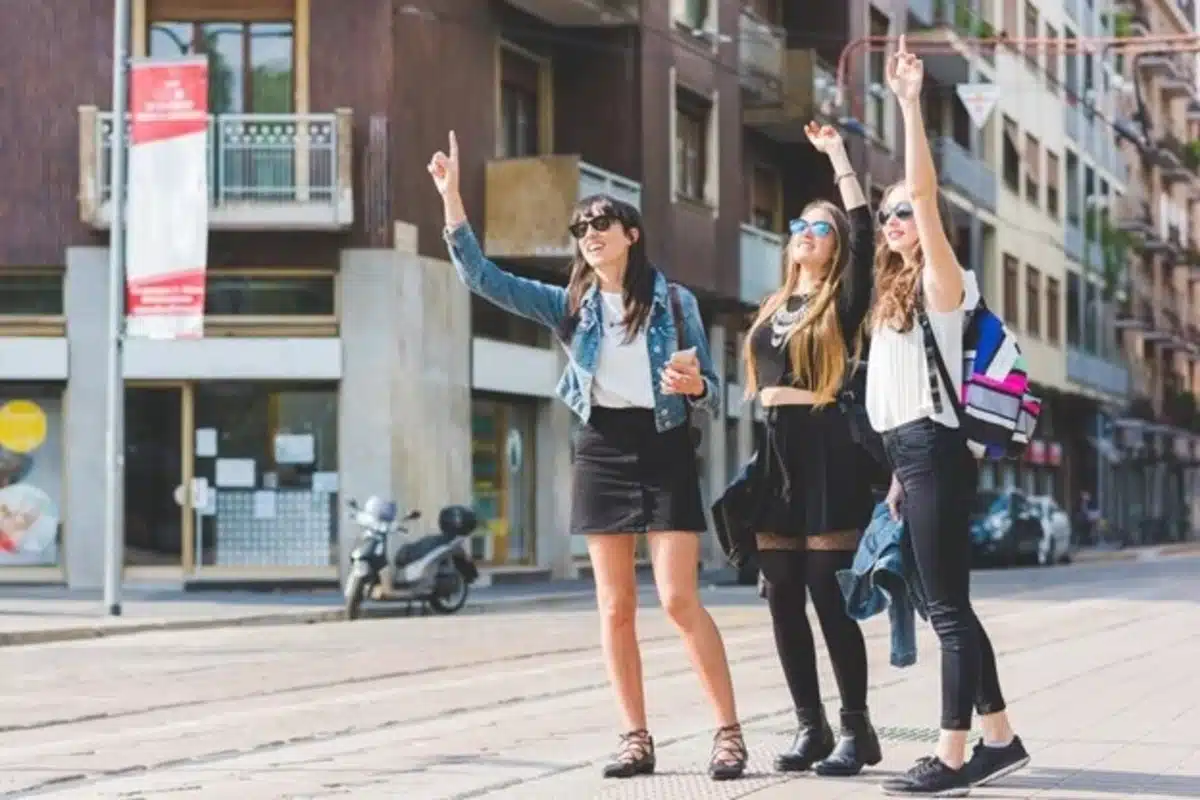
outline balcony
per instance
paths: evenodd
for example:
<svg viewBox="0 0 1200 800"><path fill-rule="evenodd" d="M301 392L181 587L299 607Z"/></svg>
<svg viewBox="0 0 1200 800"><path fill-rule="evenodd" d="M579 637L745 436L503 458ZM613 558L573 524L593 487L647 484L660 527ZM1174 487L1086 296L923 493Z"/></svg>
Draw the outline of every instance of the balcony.
<svg viewBox="0 0 1200 800"><path fill-rule="evenodd" d="M784 236L759 229L747 224L742 224L740 235L740 286L739 295L742 302L749 305L757 306L766 295L778 288L781 278L782 266L782 252L785 242Z"/></svg>
<svg viewBox="0 0 1200 800"><path fill-rule="evenodd" d="M1162 178L1168 185L1172 185L1191 180L1193 173L1191 169L1185 162L1188 155L1183 145L1173 134L1167 133L1157 139L1155 143L1155 160L1161 171Z"/></svg>
<svg viewBox="0 0 1200 800"><path fill-rule="evenodd" d="M597 193L603 193L641 208L641 184L585 162L577 155L549 155L523 158L492 160L485 167L485 252L489 257L519 259L568 259L574 254L574 243L567 230L573 206L582 198Z"/></svg>
<svg viewBox="0 0 1200 800"><path fill-rule="evenodd" d="M965 195L970 202L992 212L996 211L997 197L997 184L995 174L989 166L949 136L942 136L935 139L932 144L940 181L944 187L954 189Z"/></svg>
<svg viewBox="0 0 1200 800"><path fill-rule="evenodd" d="M352 165L352 111L343 108L332 114L230 114L210 116L208 134L208 187L210 200L209 227L215 230L295 230L328 231L349 228L354 220ZM89 106L79 108L80 142L80 208L82 221L96 229L108 229L111 224L111 157L114 114Z"/></svg>
<svg viewBox="0 0 1200 800"><path fill-rule="evenodd" d="M1126 366L1074 348L1068 348L1067 353L1066 371L1068 380L1115 397L1126 397L1130 390L1130 374Z"/></svg>
<svg viewBox="0 0 1200 800"><path fill-rule="evenodd" d="M833 70L822 64L813 49L786 49L783 54L780 90L777 101L760 105L743 105L743 123L778 141L790 143L806 142L803 127L819 113L818 106L827 93L834 90L836 83Z"/></svg>
<svg viewBox="0 0 1200 800"><path fill-rule="evenodd" d="M1154 232L1154 226L1148 203L1142 197L1140 193L1134 192L1120 197L1116 205L1115 223L1118 229L1135 235L1144 238L1152 236Z"/></svg>
<svg viewBox="0 0 1200 800"><path fill-rule="evenodd" d="M552 25L562 27L601 27L629 25L637 22L640 16L640 0L507 0L510 5Z"/></svg>
<svg viewBox="0 0 1200 800"><path fill-rule="evenodd" d="M932 27L935 23L935 4L934 0L910 0L909 5L909 14L920 26L927 27Z"/></svg>
<svg viewBox="0 0 1200 800"><path fill-rule="evenodd" d="M973 11L970 0L934 0L931 27L909 33L910 41L925 42L950 46L950 53L941 47L941 53L931 49L922 54L926 71L934 81L947 85L968 82L970 78L970 62L981 58L990 62L994 60L995 46L980 46L963 40L970 38L988 37L996 34L993 26Z"/></svg>
<svg viewBox="0 0 1200 800"><path fill-rule="evenodd" d="M1064 107L1064 114L1065 134L1067 139L1079 142L1082 135L1083 122L1082 113L1080 108L1078 102L1067 102Z"/></svg>
<svg viewBox="0 0 1200 800"><path fill-rule="evenodd" d="M1172 68L1170 74L1164 76L1160 84L1161 89L1167 99L1173 99L1190 96L1195 91L1195 73L1186 60L1182 60L1177 55L1170 58ZM1189 54L1189 58L1195 57Z"/></svg>
<svg viewBox="0 0 1200 800"><path fill-rule="evenodd" d="M786 33L783 28L766 22L748 7L743 7L740 14L739 27L739 69L742 87L752 95L778 102L780 96L786 48Z"/></svg>
<svg viewBox="0 0 1200 800"><path fill-rule="evenodd" d="M1146 53L1134 56L1136 66L1145 76L1163 79L1175 79L1176 73L1173 59L1169 54L1151 53Z"/></svg>

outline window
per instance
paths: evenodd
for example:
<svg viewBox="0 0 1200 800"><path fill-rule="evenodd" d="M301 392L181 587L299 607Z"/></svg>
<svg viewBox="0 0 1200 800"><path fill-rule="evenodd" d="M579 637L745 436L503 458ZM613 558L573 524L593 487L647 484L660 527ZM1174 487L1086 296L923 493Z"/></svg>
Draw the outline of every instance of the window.
<svg viewBox="0 0 1200 800"><path fill-rule="evenodd" d="M1068 224L1079 227L1081 223L1082 209L1082 201L1080 193L1080 161L1076 154L1068 151L1066 161L1066 215Z"/></svg>
<svg viewBox="0 0 1200 800"><path fill-rule="evenodd" d="M1017 123L1007 115L1003 117L1003 176L1006 187L1012 191L1019 193L1020 189L1020 166L1019 135Z"/></svg>
<svg viewBox="0 0 1200 800"><path fill-rule="evenodd" d="M210 494L208 513L197 514L196 564L204 566L329 566L337 563L340 510L335 478L338 470L338 388L336 384L309 383L218 382L206 381L195 384L194 399L195 428L214 430L214 449L195 452L194 475L221 489ZM231 488L217 478L218 465L227 458L250 463L245 473L251 480ZM269 495L269 513L263 513L263 494Z"/></svg>
<svg viewBox="0 0 1200 800"><path fill-rule="evenodd" d="M0 321L5 317L61 317L64 313L63 274L60 270L46 269L18 270L6 268L0 274Z"/></svg>
<svg viewBox="0 0 1200 800"><path fill-rule="evenodd" d="M336 315L335 280L333 273L308 270L263 269L247 270L209 270L206 277L205 316L310 317L332 317Z"/></svg>
<svg viewBox="0 0 1200 800"><path fill-rule="evenodd" d="M1078 274L1070 272L1067 277L1066 325L1068 346L1079 347L1082 341L1081 328L1081 293L1080 278Z"/></svg>
<svg viewBox="0 0 1200 800"><path fill-rule="evenodd" d="M1033 336L1040 336L1041 332L1041 273L1035 268L1026 264L1026 332Z"/></svg>
<svg viewBox="0 0 1200 800"><path fill-rule="evenodd" d="M1059 186L1060 180L1060 160L1059 155L1046 151L1046 210L1049 215L1057 219L1061 213L1060 206Z"/></svg>
<svg viewBox="0 0 1200 800"><path fill-rule="evenodd" d="M498 139L498 157L503 158L516 158L537 155L540 151L540 104L541 66L539 62L506 46L502 46L500 62L500 135Z"/></svg>
<svg viewBox="0 0 1200 800"><path fill-rule="evenodd" d="M677 89L676 118L676 191L679 196L698 202L705 202L708 159L707 146L708 125L711 108L702 100L689 92Z"/></svg>
<svg viewBox="0 0 1200 800"><path fill-rule="evenodd" d="M147 48L151 57L175 57L187 55L207 55L209 67L209 113L294 113L294 24L290 21L251 22L239 21L164 21L151 23Z"/></svg>
<svg viewBox="0 0 1200 800"><path fill-rule="evenodd" d="M867 124L878 140L890 143L887 127L887 111L889 98L886 86L886 53L882 50L871 50L868 55L868 68L866 94ZM870 22L872 36L887 37L889 29L889 21L887 16L872 6Z"/></svg>
<svg viewBox="0 0 1200 800"><path fill-rule="evenodd" d="M752 167L749 179L744 182L746 195L745 202L745 220L753 226L765 231L778 231L782 226L780 218L781 210L779 206L781 185L778 171L773 168L759 164Z"/></svg>
<svg viewBox="0 0 1200 800"><path fill-rule="evenodd" d="M1020 14L1020 4L1019 0L1003 0L1002 19L1002 29L1011 37L1015 37L1020 29L1019 12Z"/></svg>
<svg viewBox="0 0 1200 800"><path fill-rule="evenodd" d="M1058 278L1048 277L1046 285L1046 339L1051 344L1056 345L1060 344L1060 329L1061 325L1060 316L1060 282Z"/></svg>
<svg viewBox="0 0 1200 800"><path fill-rule="evenodd" d="M0 547L0 568L8 566L57 566L61 561L61 549L64 490L63 480L64 434L63 391L62 385L5 383L0 386L0 484L4 498L0 505L0 521L5 547Z"/></svg>
<svg viewBox="0 0 1200 800"><path fill-rule="evenodd" d="M1064 85L1068 91L1070 99L1077 98L1080 92L1079 69L1078 56L1070 41L1076 38L1075 32L1068 28L1064 28L1063 38L1064 54Z"/></svg>
<svg viewBox="0 0 1200 800"><path fill-rule="evenodd" d="M1003 280L1004 284L1003 303L1003 312L1005 321L1015 326L1019 324L1019 263L1017 259L1006 253L1003 258Z"/></svg>
<svg viewBox="0 0 1200 800"><path fill-rule="evenodd" d="M1033 136L1027 133L1025 137L1025 192L1026 200L1037 206L1040 202L1041 178L1041 153L1039 141Z"/></svg>
<svg viewBox="0 0 1200 800"><path fill-rule="evenodd" d="M710 18L710 10L711 0L672 0L672 7L675 19L684 27L693 30L706 30L716 21Z"/></svg>
<svg viewBox="0 0 1200 800"><path fill-rule="evenodd" d="M1037 8L1030 0L1025 1L1025 38L1030 40L1037 39L1039 35L1039 16ZM1040 46L1028 44L1025 46L1025 55L1031 66L1036 70L1039 65L1039 54Z"/></svg>
<svg viewBox="0 0 1200 800"><path fill-rule="evenodd" d="M1061 50L1058 31L1053 26L1046 24L1044 38L1052 41L1047 44L1045 70L1051 89L1056 91L1061 80L1060 61Z"/></svg>

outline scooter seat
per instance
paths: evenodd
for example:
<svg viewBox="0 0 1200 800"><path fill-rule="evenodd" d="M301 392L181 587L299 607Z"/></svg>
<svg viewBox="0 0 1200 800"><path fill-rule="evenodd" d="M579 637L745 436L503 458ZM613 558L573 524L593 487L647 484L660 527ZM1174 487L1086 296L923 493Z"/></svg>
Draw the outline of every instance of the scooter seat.
<svg viewBox="0 0 1200 800"><path fill-rule="evenodd" d="M447 536L440 533L434 533L404 544L399 547L395 556L395 567L402 568L422 558L448 542Z"/></svg>

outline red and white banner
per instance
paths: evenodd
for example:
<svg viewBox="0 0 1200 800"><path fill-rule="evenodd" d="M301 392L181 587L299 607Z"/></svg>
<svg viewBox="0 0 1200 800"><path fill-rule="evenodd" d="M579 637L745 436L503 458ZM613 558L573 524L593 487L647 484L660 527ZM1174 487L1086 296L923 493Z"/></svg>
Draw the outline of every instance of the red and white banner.
<svg viewBox="0 0 1200 800"><path fill-rule="evenodd" d="M126 256L127 290L127 336L162 339L203 337L209 201L208 170L208 86L207 63L203 56L174 59L135 59L131 71L131 139L128 163L127 244Z"/></svg>

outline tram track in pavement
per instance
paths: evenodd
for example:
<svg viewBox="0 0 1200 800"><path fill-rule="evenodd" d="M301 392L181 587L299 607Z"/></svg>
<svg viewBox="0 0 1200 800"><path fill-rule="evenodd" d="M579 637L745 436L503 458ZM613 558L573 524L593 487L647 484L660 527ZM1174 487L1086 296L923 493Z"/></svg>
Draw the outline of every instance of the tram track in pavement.
<svg viewBox="0 0 1200 800"><path fill-rule="evenodd" d="M374 725L347 725L264 742L247 747L219 750L184 758L170 758L148 763L125 765L108 770L68 772L22 788L0 793L0 798L35 797L68 788L100 784L131 775L153 773L180 767L207 767L241 757L278 752L303 745L321 743L353 736L376 734L400 726L417 726L423 723L497 711L507 706L545 702L608 689L607 679L598 679L541 692L529 692L499 697L492 701L437 709L434 713L384 721ZM221 699L214 704L236 703L247 698L260 699L342 686L349 683L376 682L417 677L447 670L444 665L409 670L392 671L345 680L317 682L306 685ZM524 661L595 653L596 646L590 645L557 648L459 664L451 669L456 672L486 665L494 669L499 664L516 665ZM183 702L149 707L115 715L98 715L78 719L80 725L95 720L111 720L188 707L198 703ZM1039 635L1034 643L1003 651L1006 656L1054 644L1081 635L1076 629L1047 638ZM1103 625L1089 626L1084 635L1096 634L1140 624L1154 617L1153 612ZM777 658L769 645L760 653L731 656L734 665L752 664ZM762 632L750 639L769 637L769 630L758 621L746 624L722 626L727 634L757 628ZM658 681L690 675L692 668L687 664L646 677ZM1022 593L1021 600L1036 602L1036 595L1063 590L1062 584ZM672 633L642 638L643 646L672 642L678 637ZM790 713L790 707L747 718L747 724ZM998 621L1028 613L1028 608L992 614L987 618ZM505 789L503 784L461 795L462 800ZM904 677L872 685L882 689L908 679ZM573 664L551 664L547 670L562 669ZM563 766L556 775L582 765ZM690 733L677 737L680 741L700 734ZM868 639L886 638L886 633L876 633ZM1060 604L1063 609L1076 605L1076 601ZM219 717L222 712L208 715L209 720ZM125 732L107 735L118 738ZM470 674L460 680L472 680Z"/></svg>

